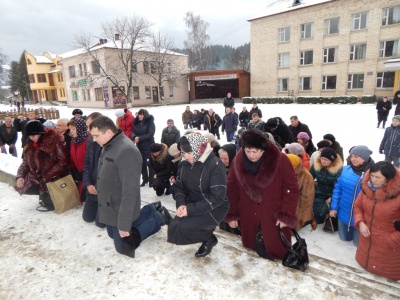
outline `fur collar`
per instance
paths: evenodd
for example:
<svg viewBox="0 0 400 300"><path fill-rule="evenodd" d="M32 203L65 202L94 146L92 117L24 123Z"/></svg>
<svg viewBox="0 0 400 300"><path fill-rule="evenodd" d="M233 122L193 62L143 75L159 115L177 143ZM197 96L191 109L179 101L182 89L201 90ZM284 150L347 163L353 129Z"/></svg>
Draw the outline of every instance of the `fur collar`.
<svg viewBox="0 0 400 300"><path fill-rule="evenodd" d="M42 136L38 142L38 146L39 150L48 154L53 153L57 147L57 143L62 140L62 138L60 134L54 129L49 128L45 128L45 132ZM29 152L33 152L34 150L33 142L29 140L25 147L24 151L27 153Z"/></svg>
<svg viewBox="0 0 400 300"><path fill-rule="evenodd" d="M234 171L238 179L239 184L240 184L250 199L258 203L262 203L262 190L271 185L274 179L280 164L281 155L283 155L275 145L268 141L268 147L263 161L256 176L255 176L245 171L244 160L242 155L243 148L240 149L235 158Z"/></svg>
<svg viewBox="0 0 400 300"><path fill-rule="evenodd" d="M167 145L162 143L161 146L162 147L161 152L157 157L154 157L152 153L151 155L153 160L158 162L161 163L163 162L168 155L168 147Z"/></svg>
<svg viewBox="0 0 400 300"><path fill-rule="evenodd" d="M369 198L372 199L376 199L379 201L384 201L389 199L393 199L400 196L400 170L396 169L396 175L393 179L389 180L385 186L375 191L372 190L367 184L370 179L370 170L368 170L364 177L362 184L362 190L365 195Z"/></svg>
<svg viewBox="0 0 400 300"><path fill-rule="evenodd" d="M337 155L337 158L332 162L330 166L327 167L327 171L331 174L334 175L338 173L343 167L343 161L339 155ZM318 172L320 171L324 168L321 163L321 156L319 155L315 161L314 165L314 170Z"/></svg>

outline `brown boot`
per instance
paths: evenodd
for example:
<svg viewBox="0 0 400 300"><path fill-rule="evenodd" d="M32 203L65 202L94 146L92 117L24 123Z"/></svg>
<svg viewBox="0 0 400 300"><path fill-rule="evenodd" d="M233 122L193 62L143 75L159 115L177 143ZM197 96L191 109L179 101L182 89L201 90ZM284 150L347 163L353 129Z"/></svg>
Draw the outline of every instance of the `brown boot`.
<svg viewBox="0 0 400 300"><path fill-rule="evenodd" d="M312 230L316 230L317 226L317 222L313 214L311 221L311 226Z"/></svg>

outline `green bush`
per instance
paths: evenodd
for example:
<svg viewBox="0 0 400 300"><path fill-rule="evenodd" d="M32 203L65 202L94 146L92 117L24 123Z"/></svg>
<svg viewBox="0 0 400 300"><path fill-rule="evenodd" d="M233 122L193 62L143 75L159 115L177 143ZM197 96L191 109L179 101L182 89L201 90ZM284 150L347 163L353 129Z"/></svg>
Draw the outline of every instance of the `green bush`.
<svg viewBox="0 0 400 300"><path fill-rule="evenodd" d="M374 95L363 95L361 101L364 104L368 104L377 102L376 101L376 96Z"/></svg>
<svg viewBox="0 0 400 300"><path fill-rule="evenodd" d="M359 101L364 104L367 104L376 102L376 98L375 95L364 95L360 97L356 96L346 95L339 96L301 96L296 98L287 96L285 97L243 97L242 99L244 104L250 104L254 102L262 104L289 104L293 103L304 104L355 104L359 102Z"/></svg>
<svg viewBox="0 0 400 300"><path fill-rule="evenodd" d="M244 104L250 104L254 102L262 104L291 104L295 102L295 98L293 97L286 96L284 97L243 97L242 100Z"/></svg>

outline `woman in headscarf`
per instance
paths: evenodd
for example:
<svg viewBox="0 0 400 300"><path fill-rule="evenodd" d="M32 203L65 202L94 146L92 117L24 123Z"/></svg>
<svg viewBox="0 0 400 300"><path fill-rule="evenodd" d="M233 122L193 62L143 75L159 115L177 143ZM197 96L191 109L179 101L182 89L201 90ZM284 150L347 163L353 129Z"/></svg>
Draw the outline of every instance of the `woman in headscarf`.
<svg viewBox="0 0 400 300"><path fill-rule="evenodd" d="M89 135L87 131L87 127L84 119L78 118L73 118L67 124L72 138L70 146L70 161L71 173L77 185L79 191L81 202L82 204L86 198L86 189L83 189L82 178L83 171L84 167L85 153L86 155L87 142Z"/></svg>
<svg viewBox="0 0 400 300"><path fill-rule="evenodd" d="M226 174L225 167L215 155L212 148L208 142L206 137L198 134L191 134L181 137L178 146L183 155L183 159L179 165L174 195L176 202L176 216L168 227L168 242L179 245L202 243L195 255L197 257L203 257L209 254L218 241L213 232L215 229L224 218L229 209L229 202L226 196Z"/></svg>

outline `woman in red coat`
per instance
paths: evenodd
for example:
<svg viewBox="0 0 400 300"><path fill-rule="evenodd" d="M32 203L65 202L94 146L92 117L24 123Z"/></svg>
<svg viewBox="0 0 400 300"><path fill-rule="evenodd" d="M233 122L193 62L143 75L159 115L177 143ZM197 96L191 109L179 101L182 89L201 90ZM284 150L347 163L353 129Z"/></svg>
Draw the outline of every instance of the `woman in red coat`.
<svg viewBox="0 0 400 300"><path fill-rule="evenodd" d="M394 280L400 280L400 231L396 230L395 221L400 222L400 170L396 168L389 162L382 161L373 165L363 178L362 189L355 203L354 212L354 220L355 227L360 229L360 235L356 255L356 259L359 264L369 272Z"/></svg>
<svg viewBox="0 0 400 300"><path fill-rule="evenodd" d="M84 165L85 156L86 152L87 141L89 137L86 124L84 119L78 118L73 118L67 124L70 131L71 138L70 149L70 159L71 173L77 185L81 199L81 203L85 202L86 195L83 191L82 177Z"/></svg>
<svg viewBox="0 0 400 300"><path fill-rule="evenodd" d="M231 165L227 183L227 193L230 203L230 210L225 220L232 228L236 228L240 219L243 246L255 250L262 257L270 259L282 259L288 251L281 240L277 227L279 224L287 239L291 240L291 231L289 227L294 228L297 224L296 210L299 197L299 189L294 170L290 161L267 137L263 132L257 129L249 129L242 134L242 145Z"/></svg>
<svg viewBox="0 0 400 300"><path fill-rule="evenodd" d="M121 129L128 138L132 139L132 136L133 122L135 118L129 109L126 108L122 109L118 109L114 112L117 118L117 127Z"/></svg>

